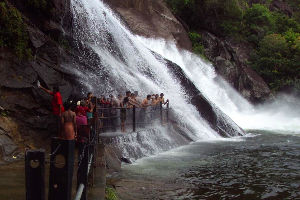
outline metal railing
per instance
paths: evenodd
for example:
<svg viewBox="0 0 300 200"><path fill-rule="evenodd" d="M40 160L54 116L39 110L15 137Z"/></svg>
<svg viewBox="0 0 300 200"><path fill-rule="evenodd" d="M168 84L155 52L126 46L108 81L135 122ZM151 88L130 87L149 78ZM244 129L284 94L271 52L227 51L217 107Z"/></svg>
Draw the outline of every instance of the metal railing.
<svg viewBox="0 0 300 200"><path fill-rule="evenodd" d="M113 107L106 108L98 106L95 111L97 114L98 124L98 128L100 133L110 132L134 132L139 129L145 128L155 123L159 123L163 125L169 122L169 103L167 103L165 107L161 102L159 105L144 107L139 107L133 106L129 108ZM124 129L122 131L122 126Z"/></svg>

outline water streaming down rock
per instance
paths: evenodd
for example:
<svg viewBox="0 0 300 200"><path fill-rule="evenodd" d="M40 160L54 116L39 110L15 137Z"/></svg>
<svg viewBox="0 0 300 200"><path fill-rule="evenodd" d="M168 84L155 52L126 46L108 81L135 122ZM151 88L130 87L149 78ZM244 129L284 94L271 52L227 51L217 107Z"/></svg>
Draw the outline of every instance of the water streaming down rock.
<svg viewBox="0 0 300 200"><path fill-rule="evenodd" d="M211 102L207 100L187 77L180 67L148 49L143 43L138 41L138 37L131 34L114 13L102 1L96 0L71 0L71 10L73 14L73 36L76 41L75 45L80 53L79 58L84 65L89 67L84 68L79 66L74 66L74 70L80 75L81 82L98 95L103 94L107 95L110 93L124 93L124 89L140 91L140 96L144 97L148 94L163 92L171 100L172 112L176 122L189 138L193 140L219 138L220 134L224 136L230 136L243 134L243 131L227 116ZM163 138L166 134L162 133L159 137ZM202 105L210 108L201 108Z"/></svg>
<svg viewBox="0 0 300 200"><path fill-rule="evenodd" d="M249 129L270 130L282 132L294 132L300 129L300 101L296 97L285 95L278 96L275 101L267 102L263 105L253 106L246 100L225 81L215 73L213 66L191 53L183 50L179 50L173 42L154 39L147 39L140 36L139 40L150 49L155 52L172 61L181 67L181 68L187 76L203 94L207 98L212 102L232 119L240 126L245 129Z"/></svg>

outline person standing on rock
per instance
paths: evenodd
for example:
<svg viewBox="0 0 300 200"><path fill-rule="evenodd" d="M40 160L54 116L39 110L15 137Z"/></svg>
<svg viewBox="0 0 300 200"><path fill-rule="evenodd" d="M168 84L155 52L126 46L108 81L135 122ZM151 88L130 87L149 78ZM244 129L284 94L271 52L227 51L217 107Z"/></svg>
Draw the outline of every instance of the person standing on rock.
<svg viewBox="0 0 300 200"><path fill-rule="evenodd" d="M49 90L45 88L39 84L38 83L38 87L44 91L52 96L53 96L52 101L52 108L53 114L55 118L56 124L57 129L56 130L58 135L60 135L61 127L61 118L63 111L64 113L64 108L62 98L60 93L59 88L58 86L53 87L53 91Z"/></svg>

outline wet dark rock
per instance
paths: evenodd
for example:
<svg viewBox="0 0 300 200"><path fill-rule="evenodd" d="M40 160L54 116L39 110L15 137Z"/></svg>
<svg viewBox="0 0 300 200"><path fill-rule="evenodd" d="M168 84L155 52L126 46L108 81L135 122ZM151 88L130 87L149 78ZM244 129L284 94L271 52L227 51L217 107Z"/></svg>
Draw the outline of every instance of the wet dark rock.
<svg viewBox="0 0 300 200"><path fill-rule="evenodd" d="M234 136L239 135L244 135L244 131L233 121L224 113L211 102L203 96L193 83L187 78L181 68L176 64L166 60L167 63L170 70L180 82L186 93L190 96L190 100L192 104L196 107L202 117L206 119L211 128L224 137Z"/></svg>
<svg viewBox="0 0 300 200"><path fill-rule="evenodd" d="M131 160L129 158L121 157L121 160L123 163L132 164Z"/></svg>
<svg viewBox="0 0 300 200"><path fill-rule="evenodd" d="M18 147L17 146L7 135L3 134L3 132L0 128L0 155L2 155L2 157L6 157L9 156L16 151Z"/></svg>
<svg viewBox="0 0 300 200"><path fill-rule="evenodd" d="M121 155L120 151L113 146L107 145L105 148L105 159L107 168L109 172L117 172L121 171L121 161L120 159Z"/></svg>
<svg viewBox="0 0 300 200"><path fill-rule="evenodd" d="M242 43L243 42L238 43L233 41L225 41L210 33L203 30L202 35L202 41L205 48L205 54L208 59L213 63L217 73L223 77L227 81L248 100L254 103L262 102L266 100L271 96L271 92L269 88L262 78L253 70L247 65L251 50L251 45Z"/></svg>
<svg viewBox="0 0 300 200"><path fill-rule="evenodd" d="M47 39L45 35L40 31L37 29L32 27L28 27L28 31L30 40L34 48L39 48L46 43Z"/></svg>
<svg viewBox="0 0 300 200"><path fill-rule="evenodd" d="M32 87L33 82L37 79L37 75L35 72L28 63L23 63L19 62L15 55L11 54L7 49L0 48L0 86L4 86L4 87L17 89L24 88L28 88Z"/></svg>

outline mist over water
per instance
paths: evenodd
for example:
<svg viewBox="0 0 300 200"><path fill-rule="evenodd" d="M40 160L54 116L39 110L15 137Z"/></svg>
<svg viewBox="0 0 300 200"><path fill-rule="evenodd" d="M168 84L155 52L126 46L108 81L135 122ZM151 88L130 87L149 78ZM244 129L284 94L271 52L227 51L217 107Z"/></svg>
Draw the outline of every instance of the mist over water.
<svg viewBox="0 0 300 200"><path fill-rule="evenodd" d="M181 67L189 78L202 93L240 126L245 129L252 129L281 131L283 133L299 133L300 127L300 99L293 96L285 95L279 95L276 99L257 106L253 106L228 84L227 82L217 75L213 67L210 63L204 61L196 55L184 50L179 50L173 42L154 39L147 39L139 36L139 40L150 49L175 63Z"/></svg>

